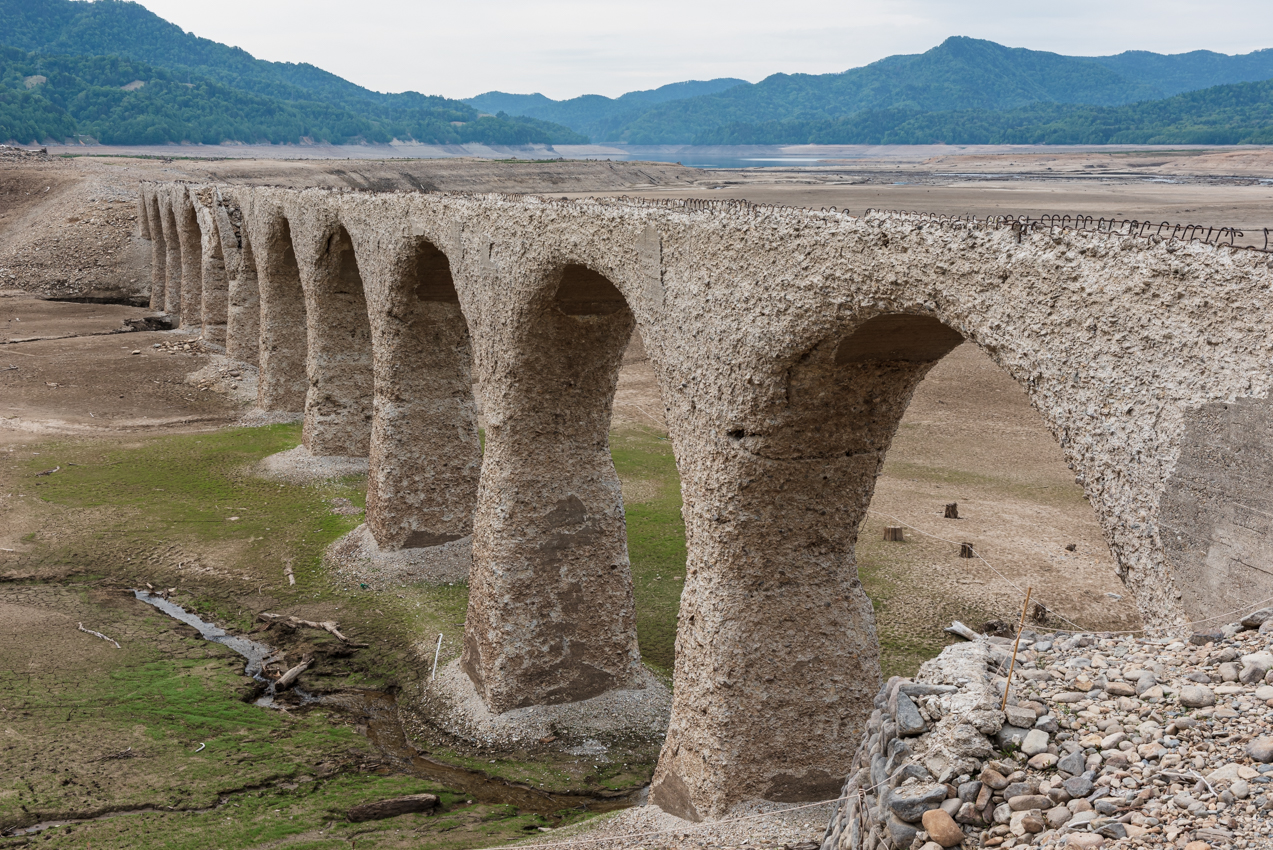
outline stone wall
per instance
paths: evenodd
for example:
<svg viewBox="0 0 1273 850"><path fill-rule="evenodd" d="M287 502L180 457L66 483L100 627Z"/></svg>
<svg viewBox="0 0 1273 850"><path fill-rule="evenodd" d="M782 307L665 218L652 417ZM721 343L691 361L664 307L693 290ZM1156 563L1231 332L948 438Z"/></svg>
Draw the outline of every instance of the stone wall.
<svg viewBox="0 0 1273 850"><path fill-rule="evenodd" d="M1211 627L1187 640L1131 634L1023 634L1010 687L1007 678L1013 643L992 637L950 647L923 665L915 679L893 679L881 690L822 845L823 850L935 850L945 847L1100 847L1106 840L1141 839L1135 846L1185 846L1191 839L1240 848L1273 846L1273 737L1273 608L1265 608L1222 627Z"/></svg>

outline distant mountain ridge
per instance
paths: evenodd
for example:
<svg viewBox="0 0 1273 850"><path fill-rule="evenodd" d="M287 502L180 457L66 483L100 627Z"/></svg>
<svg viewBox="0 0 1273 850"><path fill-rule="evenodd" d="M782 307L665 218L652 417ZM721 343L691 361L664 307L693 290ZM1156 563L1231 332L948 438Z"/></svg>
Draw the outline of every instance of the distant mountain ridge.
<svg viewBox="0 0 1273 850"><path fill-rule="evenodd" d="M411 92L387 94L372 91L311 65L257 60L244 50L197 37L127 0L0 0L0 48L0 90L0 139L25 142L85 135L113 144L157 144L186 141L214 144L225 142L388 142L396 138L443 145L473 142L492 144L579 143L588 139L562 126L527 117L500 115L485 117L463 101ZM107 59L131 64L145 86L124 92L115 78L117 69ZM49 78L47 83L29 87L24 80L35 75Z"/></svg>
<svg viewBox="0 0 1273 850"><path fill-rule="evenodd" d="M672 101L713 94L739 86L750 85L747 81L733 78L719 78L707 81L688 81L670 84L654 89L629 92L617 98L610 98L600 95L584 95L564 101L552 100L541 94L520 95L494 91L466 99L466 103L486 112L502 111L510 115L531 117L562 124L590 136L601 137L634 119L651 106Z"/></svg>
<svg viewBox="0 0 1273 850"><path fill-rule="evenodd" d="M1202 50L1173 56L1136 51L1105 57L1076 57L999 45L991 41L954 36L925 53L893 56L833 75L775 74L758 83L733 85L720 91L655 104L619 124L589 116L581 118L561 108L585 100L527 102L525 106L507 100L507 113L548 118L593 136L594 140L640 144L690 144L724 126L758 125L779 121L806 121L835 119L865 111L892 110L939 112L977 110L1006 111L1043 103L1115 106L1165 98L1188 91L1273 78L1273 48L1234 57Z"/></svg>
<svg viewBox="0 0 1273 850"><path fill-rule="evenodd" d="M732 78L681 82L611 98L591 94L565 100L492 91L463 101L413 92L377 93L311 65L263 61L240 49L195 36L128 0L0 0L0 139L24 142L86 136L117 144L260 142L384 143L396 139L439 144L575 144L589 141L646 144L798 143L888 139L897 143L1021 139L1060 144L1105 139L1222 144L1266 138L1273 121L1273 88L1260 84L1273 78L1273 48L1234 57L1205 50L1167 56L1138 50L1104 57L1074 57L955 36L924 53L893 56L836 74L775 74L755 84Z"/></svg>

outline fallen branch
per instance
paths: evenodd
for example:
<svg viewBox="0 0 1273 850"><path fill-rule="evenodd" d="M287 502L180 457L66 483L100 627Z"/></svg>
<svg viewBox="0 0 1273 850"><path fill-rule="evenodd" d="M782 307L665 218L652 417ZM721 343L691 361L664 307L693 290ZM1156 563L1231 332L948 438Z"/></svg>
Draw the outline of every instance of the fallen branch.
<svg viewBox="0 0 1273 850"><path fill-rule="evenodd" d="M333 621L316 622L301 619L293 616L268 613L261 613L258 618L273 623L279 623L294 628L310 628L329 632L343 642L350 643L349 639L340 632L337 623Z"/></svg>
<svg viewBox="0 0 1273 850"><path fill-rule="evenodd" d="M313 660L307 658L297 665L285 672L275 683L275 690L283 689L293 684L299 677L303 673L311 666Z"/></svg>
<svg viewBox="0 0 1273 850"><path fill-rule="evenodd" d="M99 632L85 628L81 621L78 625L78 630L94 636L111 643L117 648L122 648L118 642L111 638Z"/></svg>
<svg viewBox="0 0 1273 850"><path fill-rule="evenodd" d="M53 468L36 473L35 477L48 476L61 470L60 465Z"/></svg>
<svg viewBox="0 0 1273 850"><path fill-rule="evenodd" d="M958 621L953 621L951 626L945 628L943 631L966 639L970 641L976 641L979 636L975 632L965 625Z"/></svg>

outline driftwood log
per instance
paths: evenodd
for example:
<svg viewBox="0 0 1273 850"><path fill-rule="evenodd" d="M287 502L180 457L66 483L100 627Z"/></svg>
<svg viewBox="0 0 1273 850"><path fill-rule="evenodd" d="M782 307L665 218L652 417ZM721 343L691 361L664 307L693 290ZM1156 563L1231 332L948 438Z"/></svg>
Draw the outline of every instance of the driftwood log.
<svg viewBox="0 0 1273 850"><path fill-rule="evenodd" d="M306 658L300 663L286 671L275 683L275 690L281 690L293 684L312 664L312 659Z"/></svg>
<svg viewBox="0 0 1273 850"><path fill-rule="evenodd" d="M352 807L348 813L348 821L355 822L383 819L409 813L424 812L431 812L438 806L439 798L431 794L423 793L367 803Z"/></svg>
<svg viewBox="0 0 1273 850"><path fill-rule="evenodd" d="M900 526L887 526L884 530L884 540L892 542L905 542L904 537L904 527Z"/></svg>
<svg viewBox="0 0 1273 850"><path fill-rule="evenodd" d="M329 632L343 642L350 643L349 639L339 631L338 623L331 621L318 622L301 619L294 616L269 613L261 613L257 619L272 623L278 623L294 629L303 627Z"/></svg>

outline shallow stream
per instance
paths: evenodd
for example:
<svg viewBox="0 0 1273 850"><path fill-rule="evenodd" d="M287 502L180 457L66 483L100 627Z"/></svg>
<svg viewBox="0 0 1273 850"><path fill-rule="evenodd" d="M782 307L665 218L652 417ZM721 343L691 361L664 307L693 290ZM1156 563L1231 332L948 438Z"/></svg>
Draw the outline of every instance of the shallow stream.
<svg viewBox="0 0 1273 850"><path fill-rule="evenodd" d="M610 796L566 793L550 793L422 756L407 739L399 717L394 697L390 693L368 690L349 690L331 694L313 695L293 687L292 692L304 703L316 703L351 716L395 772L419 777L465 793L474 801L487 804L509 804L522 811L549 817L570 809L598 813L630 807L635 804L638 791ZM274 683L262 675L262 664L279 653L264 644L231 634L187 611L175 603L145 591L133 590L137 599L194 628L206 639L223 645L247 659L245 673L266 686L266 692L254 703L267 708L274 703Z"/></svg>

